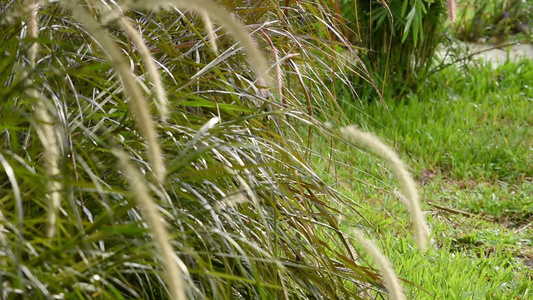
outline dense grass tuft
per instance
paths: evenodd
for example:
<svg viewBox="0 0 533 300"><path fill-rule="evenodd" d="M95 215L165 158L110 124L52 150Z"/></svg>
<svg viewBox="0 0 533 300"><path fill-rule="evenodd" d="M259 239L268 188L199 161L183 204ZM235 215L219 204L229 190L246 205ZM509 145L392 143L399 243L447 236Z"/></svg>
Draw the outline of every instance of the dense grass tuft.
<svg viewBox="0 0 533 300"><path fill-rule="evenodd" d="M0 52L5 55L0 63L0 164L0 202L1 292L9 297L33 299L49 298L164 299L172 298L209 299L356 299L383 294L380 275L355 251L353 238L340 230L340 220L360 220L353 201L342 197L313 171L308 154L316 135L342 138L317 120L324 117L342 125L347 121L335 98L335 92L324 85L324 80L348 82L347 74L337 71L339 45L347 46L340 23L325 1L293 3L291 7L279 7L279 3L239 1L173 1L125 4L94 1L41 3L35 19L39 35L31 35L23 22L29 12L13 1L1 5ZM53 232L46 235L47 213L55 218L47 223ZM51 208L49 195L57 195ZM47 119L38 112L50 112Z"/></svg>

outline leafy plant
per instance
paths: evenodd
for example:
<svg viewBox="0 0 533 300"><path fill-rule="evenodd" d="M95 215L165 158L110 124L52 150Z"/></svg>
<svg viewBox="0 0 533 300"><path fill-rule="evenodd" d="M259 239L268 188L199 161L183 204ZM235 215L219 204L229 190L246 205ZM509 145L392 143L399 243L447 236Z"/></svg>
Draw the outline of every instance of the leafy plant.
<svg viewBox="0 0 533 300"><path fill-rule="evenodd" d="M425 78L433 56L438 45L442 21L446 6L442 0L426 0L392 1L388 2L380 1L341 1L343 15L351 25L353 32L352 40L356 46L365 52L361 59L375 82L375 86L368 85L359 79L355 78L355 84L361 85L359 96L364 99L372 99L382 95L398 97L415 88Z"/></svg>
<svg viewBox="0 0 533 300"><path fill-rule="evenodd" d="M527 39L532 33L531 23L533 15L533 5L530 1L514 0L502 1L504 0L492 0L488 1L458 1L459 11L459 15L458 22L453 26L458 37L464 41L475 42L500 42L517 34L522 36L522 39Z"/></svg>

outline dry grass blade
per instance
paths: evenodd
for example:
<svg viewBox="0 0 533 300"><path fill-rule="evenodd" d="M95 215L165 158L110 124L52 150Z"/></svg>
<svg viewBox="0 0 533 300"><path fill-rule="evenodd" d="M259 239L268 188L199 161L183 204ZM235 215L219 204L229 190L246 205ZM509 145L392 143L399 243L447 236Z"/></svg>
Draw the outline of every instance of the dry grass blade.
<svg viewBox="0 0 533 300"><path fill-rule="evenodd" d="M73 15L76 19L80 21L92 38L96 40L109 57L121 79L125 91L130 98L130 104L135 116L142 135L148 144L148 158L154 174L157 180L161 183L165 181L165 169L162 156L162 152L158 142L157 134L154 123L150 115L146 99L143 96L140 88L126 61L120 52L120 48L110 35L100 25L85 9L79 6L69 5Z"/></svg>
<svg viewBox="0 0 533 300"><path fill-rule="evenodd" d="M276 73L276 81L280 100L283 104L285 108L286 106L286 101L283 97L283 75L281 67L281 62L279 56L279 51L274 44L269 36L265 31L261 29L260 31L267 41L271 49L272 54L274 58L275 67Z"/></svg>
<svg viewBox="0 0 533 300"><path fill-rule="evenodd" d="M156 245L160 253L162 264L166 271L166 275L167 285L171 295L174 300L186 299L184 282L182 272L177 263L178 258L175 254L170 243L170 238L157 208L149 193L148 188L144 182L139 172L129 163L127 154L120 150L114 149L114 153L118 159L120 167L129 181L131 189L139 206L142 208L143 215L153 234Z"/></svg>

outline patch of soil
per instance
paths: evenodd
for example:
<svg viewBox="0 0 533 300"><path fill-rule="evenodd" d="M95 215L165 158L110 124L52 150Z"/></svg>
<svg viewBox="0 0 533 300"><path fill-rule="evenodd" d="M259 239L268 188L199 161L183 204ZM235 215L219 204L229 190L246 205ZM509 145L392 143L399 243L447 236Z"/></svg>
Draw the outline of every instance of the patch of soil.
<svg viewBox="0 0 533 300"><path fill-rule="evenodd" d="M530 269L533 270L533 248L529 247L525 247L519 255L517 255L518 258L522 260L524 265Z"/></svg>
<svg viewBox="0 0 533 300"><path fill-rule="evenodd" d="M419 185L422 186L428 185L433 179L433 178L437 176L438 172L438 171L431 170L429 169L423 169L420 175L417 180Z"/></svg>
<svg viewBox="0 0 533 300"><path fill-rule="evenodd" d="M497 222L501 225L507 228L512 229L517 229L521 227L528 226L528 224L531 224L531 220L533 219L533 212L526 212L522 213L514 212L509 213L511 214L507 214L497 217L494 218L495 222Z"/></svg>

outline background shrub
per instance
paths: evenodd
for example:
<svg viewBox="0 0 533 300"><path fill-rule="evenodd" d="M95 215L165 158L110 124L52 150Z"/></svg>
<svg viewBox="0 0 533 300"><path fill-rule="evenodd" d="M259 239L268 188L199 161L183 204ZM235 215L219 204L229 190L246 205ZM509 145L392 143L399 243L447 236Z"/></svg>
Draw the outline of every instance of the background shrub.
<svg viewBox="0 0 533 300"><path fill-rule="evenodd" d="M442 26L446 13L446 6L445 1L437 0L417 1L413 0L384 2L380 1L351 1L343 0L342 5L342 14L350 25L352 32L352 41L362 52L361 58L375 83L373 87L358 78L354 78L361 99L374 99L381 96L390 97L399 97L408 91L415 90L420 79L426 76L433 56L440 41Z"/></svg>

